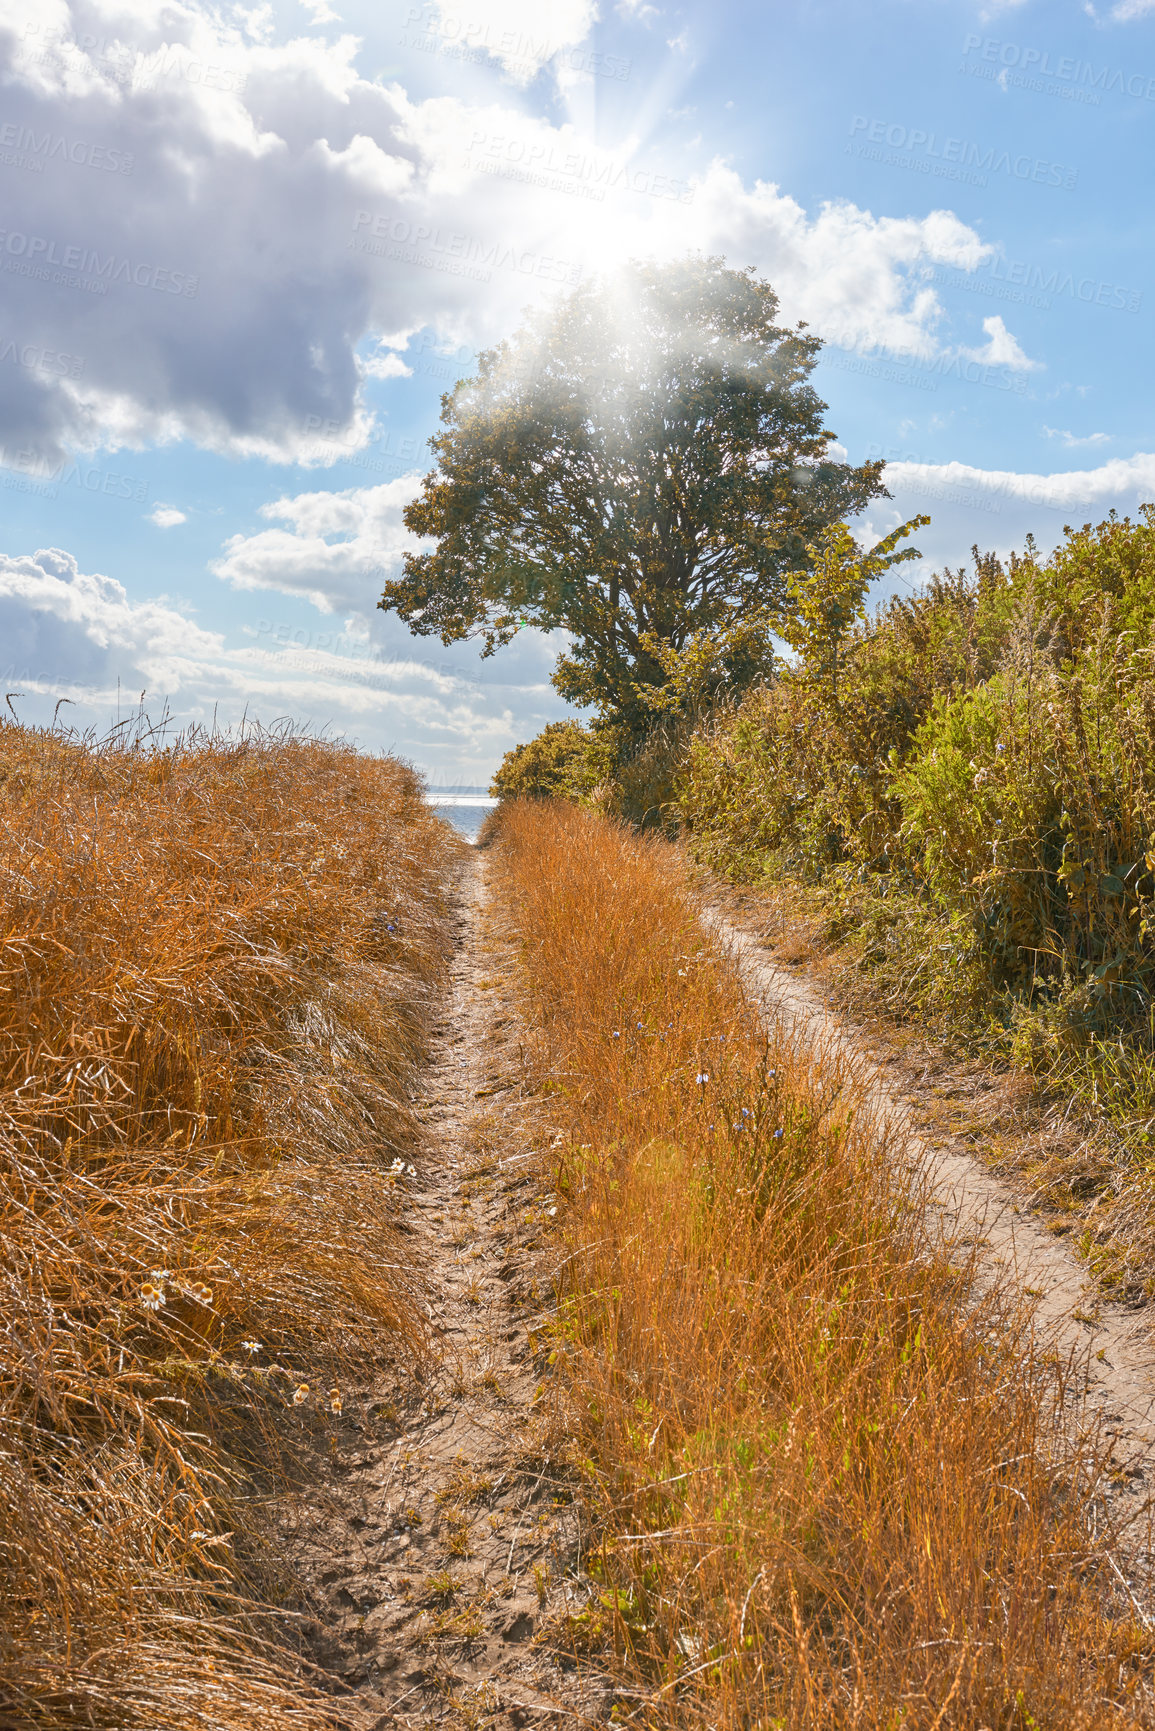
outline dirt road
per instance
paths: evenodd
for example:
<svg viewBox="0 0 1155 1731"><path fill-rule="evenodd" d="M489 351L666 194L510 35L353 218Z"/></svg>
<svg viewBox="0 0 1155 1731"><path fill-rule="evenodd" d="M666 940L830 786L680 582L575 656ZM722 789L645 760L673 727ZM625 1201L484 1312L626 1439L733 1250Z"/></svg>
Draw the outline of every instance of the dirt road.
<svg viewBox="0 0 1155 1731"><path fill-rule="evenodd" d="M291 1546L313 1592L315 1651L326 1667L343 1673L353 1692L340 1709L348 1725L359 1728L436 1724L496 1727L558 1725L602 1719L611 1699L597 1678L553 1654L550 1623L587 1603L569 1484L551 1437L550 1403L540 1392L547 1366L536 1357L536 1333L552 1310L550 1273L540 1241L553 1199L542 1189L543 1164L527 1130L515 1030L502 999L502 941L488 925L482 857L474 855L464 872L449 993L418 1103L427 1131L426 1155L409 1178L402 1216L422 1274L437 1363L427 1381L398 1398L392 1388L364 1392L371 1416L363 1432L346 1438L330 1473L323 1507L315 1497L294 1510Z"/></svg>
<svg viewBox="0 0 1155 1731"><path fill-rule="evenodd" d="M892 1127L894 1147L930 1175L945 1238L958 1244L979 1243L983 1257L1010 1276L1017 1287L1035 1300L1038 1330L1065 1359L1073 1357L1086 1381L1089 1410L1116 1439L1116 1456L1137 1491L1155 1483L1155 1337L1148 1311L1105 1301L1095 1290L1083 1263L1024 1206L1023 1198L971 1154L921 1133L877 1052L869 1053L862 1031L848 1027L833 1014L817 988L799 970L774 962L759 939L719 909L706 909L707 922L729 943L750 992L762 1003L766 1015L786 1021L816 1052L826 1047L850 1063L864 1081L868 1102L881 1123Z"/></svg>

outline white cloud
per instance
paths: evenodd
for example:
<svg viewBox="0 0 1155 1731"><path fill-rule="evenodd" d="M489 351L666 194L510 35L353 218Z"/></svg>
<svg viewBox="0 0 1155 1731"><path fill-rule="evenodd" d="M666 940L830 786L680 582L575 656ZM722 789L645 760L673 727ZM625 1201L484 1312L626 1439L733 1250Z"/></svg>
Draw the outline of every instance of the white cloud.
<svg viewBox="0 0 1155 1731"><path fill-rule="evenodd" d="M317 426L338 426L367 438L370 418L358 407L365 379L392 376L406 363L380 350L359 361L367 338L397 351L422 326L451 343L489 343L514 325L527 298L557 293L586 273L644 253L666 257L696 246L756 265L778 286L787 318L807 318L820 335L926 358L947 350L942 307L925 277L937 264L973 270L992 250L949 210L913 218L881 218L846 202L809 212L769 182L748 183L720 160L693 176L690 145L667 157L632 140L598 151L580 128L532 119L508 106L436 98L421 102L357 74L353 37L273 42L263 11L237 22L183 0L11 0L0 23L0 73L5 79L5 118L25 140L83 144L81 164L64 157L49 174L10 174L0 246L0 295L5 325L18 341L77 358L65 376L19 368L0 396L0 446L58 460L64 449L189 440L233 454L314 461ZM535 0L504 0L484 11L493 28L578 44L594 15L590 0L562 0L545 14ZM446 26L448 1L428 17Z"/></svg>
<svg viewBox="0 0 1155 1731"><path fill-rule="evenodd" d="M377 379L383 379L412 376L412 369L396 350L381 343L374 353L362 360L362 370L365 376Z"/></svg>
<svg viewBox="0 0 1155 1731"><path fill-rule="evenodd" d="M1083 436L1078 436L1069 431L1055 428L1044 425L1043 432L1046 437L1059 439L1064 448L1076 448L1100 446L1110 442L1110 435L1098 432Z"/></svg>
<svg viewBox="0 0 1155 1731"><path fill-rule="evenodd" d="M959 349L963 357L983 365L1005 367L1013 371L1038 371L1042 363L1030 359L1021 348L1013 334L1007 330L1001 316L995 315L983 320L983 328L988 338L987 343L980 347Z"/></svg>
<svg viewBox="0 0 1155 1731"><path fill-rule="evenodd" d="M148 516L148 520L158 527L164 529L180 525L187 521L187 517L185 513L174 507L159 503Z"/></svg>
<svg viewBox="0 0 1155 1731"><path fill-rule="evenodd" d="M144 691L146 709L156 718L167 704L175 721L238 722L243 714L269 724L280 716L354 735L372 748L396 749L440 778L480 782L514 741L564 712L545 682L545 658L540 646L519 658L520 685L480 684L475 658L467 651L417 643L396 625L375 643L363 628L309 633L275 620L263 620L249 642L233 646L167 601L133 602L122 584L104 575L82 573L73 555L55 548L19 557L0 555L0 642L4 642L4 685L23 694L16 711L27 720L47 720L62 696L75 705L66 716L79 725L107 726L120 699L132 705Z"/></svg>
<svg viewBox="0 0 1155 1731"><path fill-rule="evenodd" d="M212 565L213 572L238 590L274 590L304 597L324 613L340 611L362 616L371 614L385 579L398 569L403 551L419 544L402 523L403 508L418 492L421 478L415 474L371 488L331 492L320 490L282 498L261 507L261 516L288 527L275 527L247 536L237 534L226 542L224 555Z"/></svg>
<svg viewBox="0 0 1155 1731"><path fill-rule="evenodd" d="M81 573L73 556L57 548L18 558L0 555L0 640L4 640L8 676L74 696L78 691L115 692L118 676L127 692L162 685L179 689L190 665L208 663L219 655L222 639L164 604L152 601L132 605L122 584L105 576Z"/></svg>
<svg viewBox="0 0 1155 1731"><path fill-rule="evenodd" d="M893 500L872 506L860 528L863 539L882 534L919 511L931 515L930 525L917 533L916 541L923 560L887 574L874 599L896 592L917 590L931 571L956 569L974 544L1005 559L1013 552L1021 553L1029 533L1045 556L1061 541L1064 527L1100 522L1112 508L1134 518L1141 503L1155 502L1155 453L1137 453L1129 459L1112 460L1092 469L1036 473L986 469L960 462L936 463L909 458L887 462L885 478Z"/></svg>
<svg viewBox="0 0 1155 1731"><path fill-rule="evenodd" d="M1130 22L1147 16L1155 11L1155 0L1122 0L1112 8L1110 15L1112 20L1116 22Z"/></svg>
<svg viewBox="0 0 1155 1731"><path fill-rule="evenodd" d="M1137 453L1129 458L1113 459L1094 469L1065 471L1045 474L983 469L956 461L945 464L891 463L886 470L886 480L891 489L924 485L976 491L1055 509L1128 506L1140 501L1155 500L1155 453Z"/></svg>
<svg viewBox="0 0 1155 1731"><path fill-rule="evenodd" d="M920 511L931 515L931 525L918 533L917 543L923 555L923 565L906 567L885 589L916 587L926 571L956 567L973 543L1005 557L1023 549L1027 534L1032 534L1045 554L1060 541L1063 527L1102 520L1111 508L1133 516L1140 504L1155 500L1155 453L1136 453L1132 458L1112 460L1092 469L1041 473L989 470L960 462L928 463L911 460L889 462L884 476L894 498L890 510L896 523ZM881 532L893 526L888 515Z"/></svg>
<svg viewBox="0 0 1155 1731"><path fill-rule="evenodd" d="M483 51L496 60L516 83L526 84L557 56L583 42L597 16L595 0L483 0L432 0L433 28L444 40Z"/></svg>
<svg viewBox="0 0 1155 1731"><path fill-rule="evenodd" d="M696 185L690 209L663 210L652 226L660 233L661 251L668 255L690 244L725 254L735 265L754 264L779 289L786 318L805 318L817 333L840 347L884 350L925 360L948 351L937 331L944 314L935 292L922 279L936 264L974 271L994 250L949 210L936 210L921 218L878 218L847 201L825 202L814 217L773 183L757 181L748 189L735 171L716 159Z"/></svg>

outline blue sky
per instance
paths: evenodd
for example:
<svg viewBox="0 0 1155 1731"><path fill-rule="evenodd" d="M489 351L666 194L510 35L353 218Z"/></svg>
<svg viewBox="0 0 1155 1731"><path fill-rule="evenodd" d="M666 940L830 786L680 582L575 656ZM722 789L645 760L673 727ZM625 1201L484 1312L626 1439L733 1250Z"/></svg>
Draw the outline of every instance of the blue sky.
<svg viewBox="0 0 1155 1731"><path fill-rule="evenodd" d="M848 457L886 456L893 499L871 508L864 536L925 510L924 571L966 562L972 542L1004 552L1155 497L1149 402L1155 303L1148 199L1155 120L1155 0L1103 5L884 0L867 9L836 0L785 8L599 0L434 0L386 6L326 0L212 9L172 0L9 0L0 27L0 510L0 663L20 715L43 720L64 695L74 719L101 724L128 697L183 720L294 719L405 755L438 784L485 781L504 751L565 711L547 680L558 643L530 633L485 663L472 646L412 637L374 604L408 544L400 513L418 485L444 390L532 304L629 257L703 249L756 268L827 343L814 378Z"/></svg>

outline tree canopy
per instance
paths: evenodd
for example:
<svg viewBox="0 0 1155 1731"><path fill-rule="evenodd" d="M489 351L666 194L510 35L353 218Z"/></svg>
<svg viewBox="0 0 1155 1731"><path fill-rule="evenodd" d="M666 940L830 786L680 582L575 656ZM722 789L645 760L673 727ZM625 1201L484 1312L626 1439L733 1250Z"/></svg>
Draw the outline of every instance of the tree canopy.
<svg viewBox="0 0 1155 1731"><path fill-rule="evenodd" d="M453 641L476 636L490 655L526 624L571 634L552 678L568 700L623 718L648 714L646 698L667 679L662 650L679 651L704 632L723 645L755 616L768 622L790 604L789 577L826 530L886 493L878 461L855 467L832 459L824 405L808 382L821 344L802 324L791 330L778 324L778 298L769 284L716 258L691 257L671 265L634 264L615 277L579 287L569 298L529 318L522 331L479 357L477 374L443 397L441 429L429 443L438 463L405 513L406 525L434 545L406 556L402 574L386 586L379 605L398 614L413 631ZM746 628L734 674L757 672Z"/></svg>

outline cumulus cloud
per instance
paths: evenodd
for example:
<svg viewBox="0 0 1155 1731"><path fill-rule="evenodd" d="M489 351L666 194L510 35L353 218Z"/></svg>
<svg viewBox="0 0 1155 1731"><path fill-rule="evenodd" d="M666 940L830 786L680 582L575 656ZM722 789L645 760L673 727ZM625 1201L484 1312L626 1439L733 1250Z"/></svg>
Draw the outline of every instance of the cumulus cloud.
<svg viewBox="0 0 1155 1731"><path fill-rule="evenodd" d="M81 573L73 556L57 548L22 557L0 556L0 637L6 645L7 675L73 698L78 692L115 693L118 677L129 692L157 685L180 689L191 666L208 664L220 654L220 634L203 630L190 618L159 602L131 603L122 584L104 575Z"/></svg>
<svg viewBox="0 0 1155 1731"><path fill-rule="evenodd" d="M4 687L22 693L17 712L31 720L50 718L58 698L70 700L69 720L104 727L123 698L133 704L143 691L148 712L159 715L166 704L177 724L190 721L236 723L244 714L268 724L283 716L355 736L372 747L398 750L443 779L481 780L530 719L538 728L564 708L545 683L543 667L521 658L521 688L481 683L467 656L436 644L426 653L399 629L376 643L356 624L322 632L305 631L273 618L261 621L244 644L228 644L221 633L204 629L188 613L160 599L134 603L119 581L81 571L73 555L55 548L17 557L0 555L0 641L4 642Z"/></svg>
<svg viewBox="0 0 1155 1731"><path fill-rule="evenodd" d="M601 150L576 126L531 118L515 107L438 98L421 101L359 74L352 35L274 42L268 17L215 11L186 0L10 0L0 24L7 143L36 172L9 171L0 239L0 307L12 339L70 363L14 369L0 398L0 446L58 460L64 449L187 440L228 453L310 461L322 423L370 434L361 396L366 379L399 375L406 337L428 326L450 343L488 343L511 328L528 298L562 292L588 272L643 253L666 257L697 246L758 267L780 288L786 317L806 317L821 336L925 358L947 350L942 307L926 278L937 264L974 270L992 250L949 210L917 218L879 218L845 201L808 211L768 181L749 185L724 161L701 166L630 139ZM484 15L515 35L524 27L539 41L580 42L595 13L589 0L562 0L546 15L530 0L503 0ZM450 0L427 12L441 28L451 16Z"/></svg>
<svg viewBox="0 0 1155 1731"><path fill-rule="evenodd" d="M375 487L334 492L318 490L281 498L262 507L260 515L282 526L228 539L223 556L212 565L213 572L237 590L271 590L303 597L324 613L339 611L365 615L372 610L384 580L396 570L405 549L419 544L402 523L403 508L418 492L421 479L415 473Z"/></svg>
<svg viewBox="0 0 1155 1731"><path fill-rule="evenodd" d="M944 313L933 289L922 280L937 264L974 271L994 250L949 210L937 210L921 218L878 218L848 201L827 201L814 216L772 182L757 181L748 188L734 169L716 159L696 185L690 211L663 211L653 226L660 230L661 251L667 255L690 243L726 254L736 264L754 263L776 285L787 318L805 318L817 333L840 347L875 348L927 360L946 350L938 331Z"/></svg>
<svg viewBox="0 0 1155 1731"><path fill-rule="evenodd" d="M1006 329L1003 319L997 315L983 319L983 329L988 338L987 344L977 347L963 348L959 351L965 358L983 365L1005 367L1013 371L1037 371L1042 364L1029 358L1022 349L1013 334Z"/></svg>
<svg viewBox="0 0 1155 1731"><path fill-rule="evenodd" d="M900 462L888 464L885 475L890 488L925 486L973 491L1057 509L1107 507L1155 499L1155 453L1136 453L1133 457L1113 459L1096 468L1047 474L985 469L955 461L944 464Z"/></svg>
<svg viewBox="0 0 1155 1731"><path fill-rule="evenodd" d="M180 525L187 521L187 515L175 507L169 506L159 502L152 512L148 514L148 520L158 527L164 529Z"/></svg>
<svg viewBox="0 0 1155 1731"><path fill-rule="evenodd" d="M362 369L365 376L380 379L412 376L412 369L395 349L380 343L374 352L364 358L362 362Z"/></svg>

